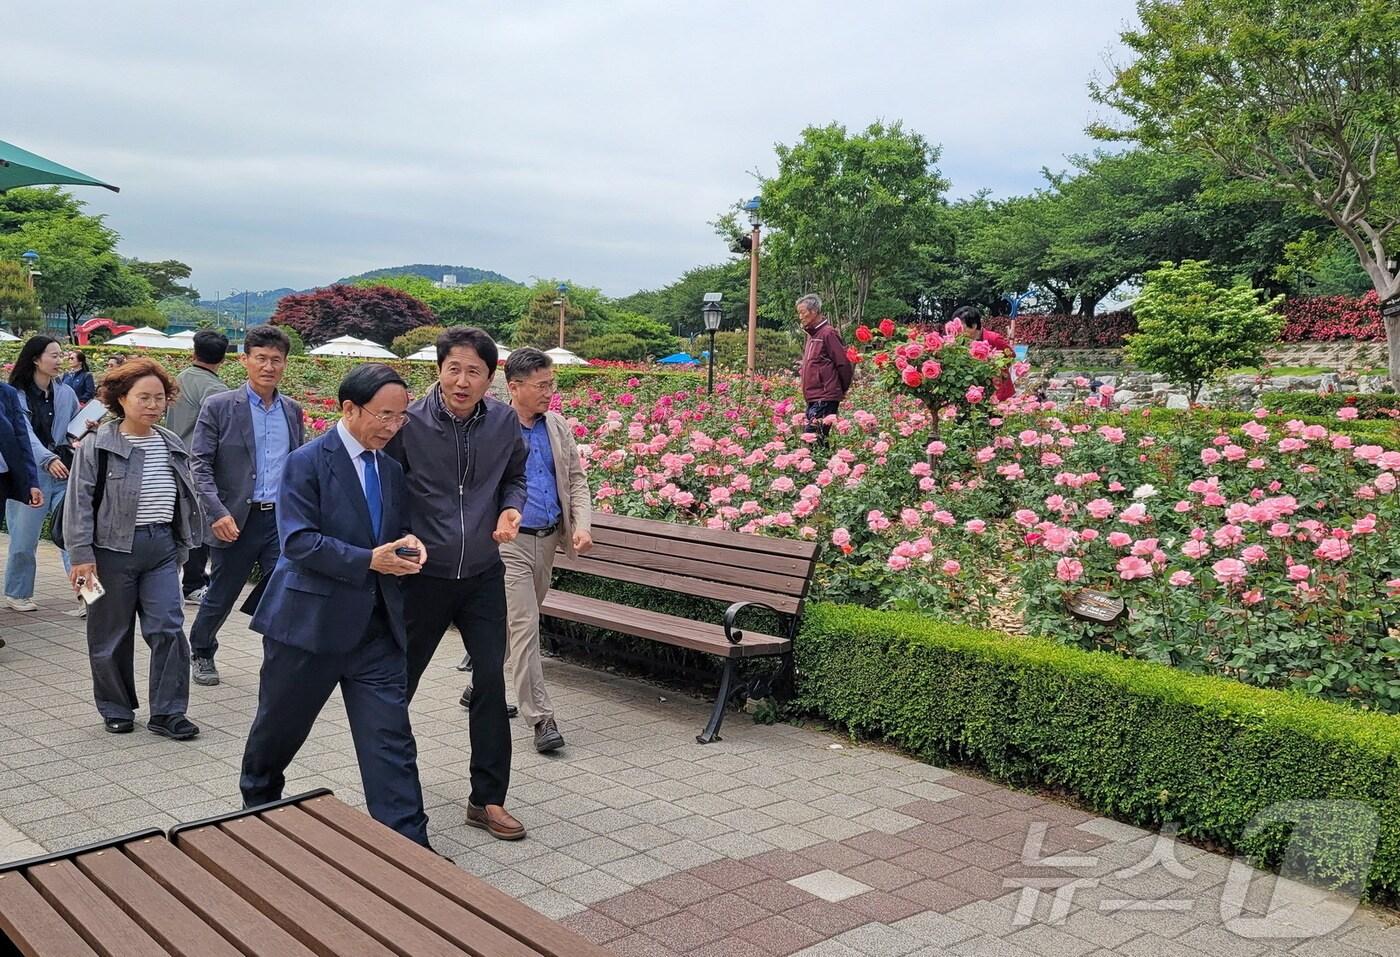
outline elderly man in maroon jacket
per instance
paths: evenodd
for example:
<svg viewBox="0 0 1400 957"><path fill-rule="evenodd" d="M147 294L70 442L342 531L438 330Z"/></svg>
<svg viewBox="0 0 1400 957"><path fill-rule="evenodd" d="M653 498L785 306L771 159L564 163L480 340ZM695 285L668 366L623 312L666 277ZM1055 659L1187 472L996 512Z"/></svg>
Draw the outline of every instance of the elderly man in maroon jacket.
<svg viewBox="0 0 1400 957"><path fill-rule="evenodd" d="M807 336L800 367L800 379L806 404L807 433L816 433L819 442L824 442L830 427L825 422L826 417L836 413L850 386L853 375L853 367L841 336L822 312L821 298L814 294L805 294L795 302L798 319Z"/></svg>

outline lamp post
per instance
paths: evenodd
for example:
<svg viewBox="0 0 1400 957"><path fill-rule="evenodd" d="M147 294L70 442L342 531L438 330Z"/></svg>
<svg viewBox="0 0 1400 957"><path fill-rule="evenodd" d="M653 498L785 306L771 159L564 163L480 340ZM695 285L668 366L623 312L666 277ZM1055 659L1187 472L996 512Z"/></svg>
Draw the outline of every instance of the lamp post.
<svg viewBox="0 0 1400 957"><path fill-rule="evenodd" d="M566 284L560 283L557 288L558 297L553 301L559 310L559 319L558 348L563 349L565 345L565 298L568 288Z"/></svg>
<svg viewBox="0 0 1400 957"><path fill-rule="evenodd" d="M755 195L742 207L747 211L752 230L750 238L750 272L746 364L746 374L751 377L755 372L756 358L757 304L760 232L759 208L761 199Z"/></svg>
<svg viewBox="0 0 1400 957"><path fill-rule="evenodd" d="M718 301L721 294L715 293L708 293L702 311L704 327L709 337L708 368L708 394L714 394L715 337L721 323L722 311Z"/></svg>
<svg viewBox="0 0 1400 957"><path fill-rule="evenodd" d="M40 257L36 250L31 249L21 254L20 258L26 268L28 281L31 292L35 291L35 277L40 275L37 266Z"/></svg>

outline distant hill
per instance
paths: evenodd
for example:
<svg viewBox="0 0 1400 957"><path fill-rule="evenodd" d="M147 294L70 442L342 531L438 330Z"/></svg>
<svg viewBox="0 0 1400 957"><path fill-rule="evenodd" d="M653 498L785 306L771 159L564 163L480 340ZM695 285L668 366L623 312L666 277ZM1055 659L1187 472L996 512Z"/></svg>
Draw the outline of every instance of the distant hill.
<svg viewBox="0 0 1400 957"><path fill-rule="evenodd" d="M337 280L326 285L347 284L363 279L377 279L405 275L417 275L438 281L446 274L456 275L458 284L465 285L482 282L495 282L519 285L512 280L496 272L472 267L429 264L414 264L377 269ZM284 288L254 292L250 290L246 295L247 324L251 326L269 321L282 297L295 293L311 291ZM207 309L223 311L234 324L241 324L245 307L245 294L240 292L218 300L200 300L197 305Z"/></svg>

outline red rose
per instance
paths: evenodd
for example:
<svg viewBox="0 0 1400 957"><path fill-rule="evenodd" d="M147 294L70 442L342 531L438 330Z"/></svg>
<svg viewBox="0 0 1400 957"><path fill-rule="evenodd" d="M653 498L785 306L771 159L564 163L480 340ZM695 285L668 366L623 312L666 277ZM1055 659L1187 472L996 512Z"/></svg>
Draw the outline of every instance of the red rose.
<svg viewBox="0 0 1400 957"><path fill-rule="evenodd" d="M857 340L864 343L869 343L872 339L872 333L868 326L862 324L858 326L855 332L855 336Z"/></svg>
<svg viewBox="0 0 1400 957"><path fill-rule="evenodd" d="M905 385L911 388L917 388L923 383L923 378L919 371L911 367L904 370L902 379Z"/></svg>
<svg viewBox="0 0 1400 957"><path fill-rule="evenodd" d="M883 367L888 361L888 354L884 353L878 353L875 357L875 362L878 367Z"/></svg>
<svg viewBox="0 0 1400 957"><path fill-rule="evenodd" d="M861 354L853 347L848 347L847 352L847 357L850 362L855 363L859 363L862 358Z"/></svg>
<svg viewBox="0 0 1400 957"><path fill-rule="evenodd" d="M893 335L895 331L895 325L891 319L887 318L883 318L878 325L879 333L885 337L889 337Z"/></svg>

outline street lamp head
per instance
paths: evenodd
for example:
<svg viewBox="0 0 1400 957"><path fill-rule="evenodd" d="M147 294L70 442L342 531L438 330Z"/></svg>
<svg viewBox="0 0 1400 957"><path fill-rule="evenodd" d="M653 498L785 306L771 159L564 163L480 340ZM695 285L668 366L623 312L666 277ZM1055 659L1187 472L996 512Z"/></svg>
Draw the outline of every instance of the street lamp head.
<svg viewBox="0 0 1400 957"><path fill-rule="evenodd" d="M557 287L557 291L560 296L562 296L567 293L568 289L567 284L561 283Z"/></svg>
<svg viewBox="0 0 1400 957"><path fill-rule="evenodd" d="M37 251L31 249L21 254L20 258L27 267L33 268L37 263L40 257Z"/></svg>
<svg viewBox="0 0 1400 957"><path fill-rule="evenodd" d="M760 196L755 196L743 204L742 208L748 213L750 224L756 227L759 225L759 218Z"/></svg>
<svg viewBox="0 0 1400 957"><path fill-rule="evenodd" d="M714 301L707 301L704 305L702 311L704 326L707 332L714 333L719 329L722 318L722 310L718 302Z"/></svg>

